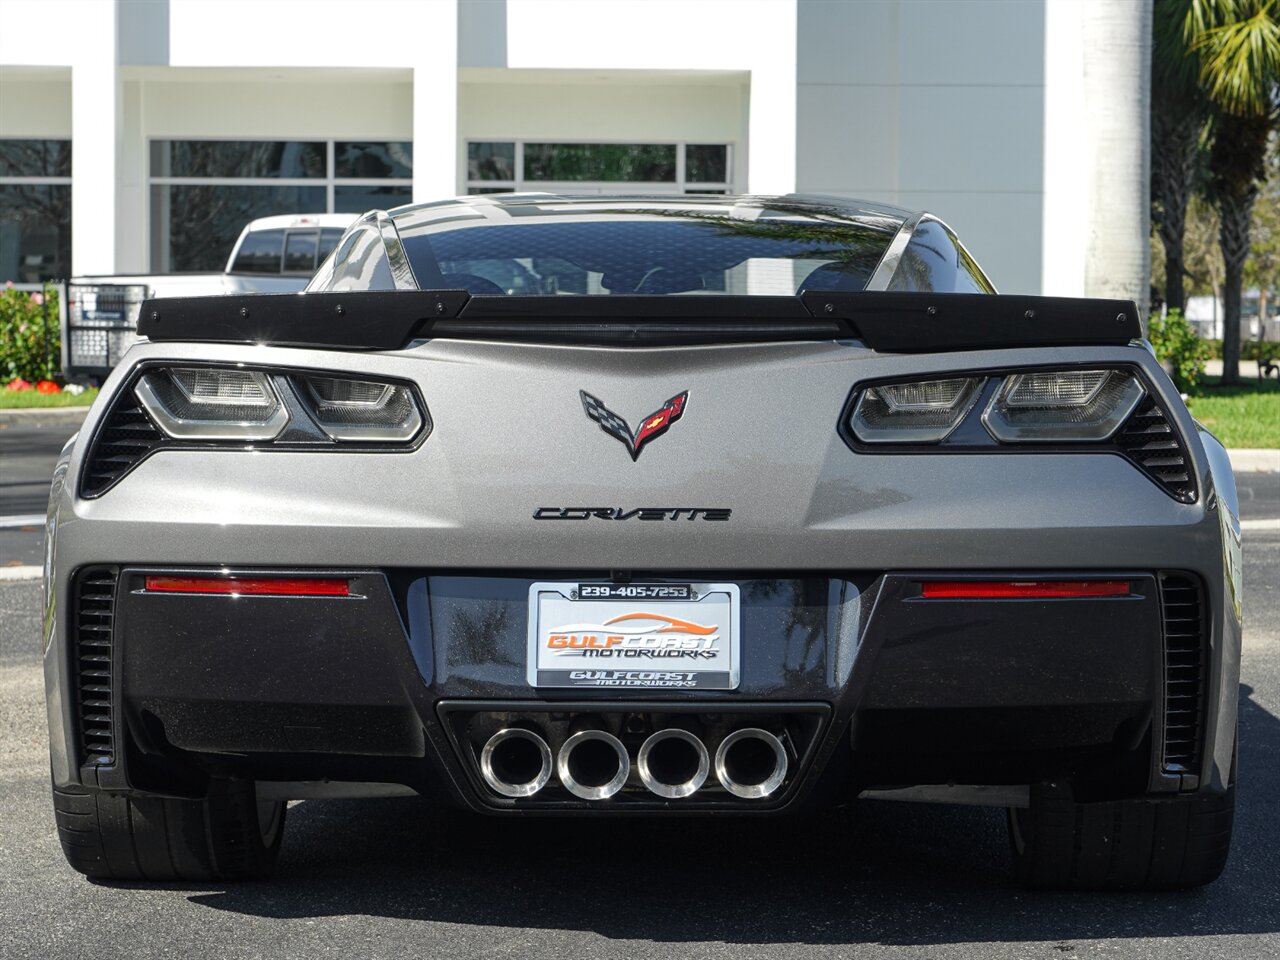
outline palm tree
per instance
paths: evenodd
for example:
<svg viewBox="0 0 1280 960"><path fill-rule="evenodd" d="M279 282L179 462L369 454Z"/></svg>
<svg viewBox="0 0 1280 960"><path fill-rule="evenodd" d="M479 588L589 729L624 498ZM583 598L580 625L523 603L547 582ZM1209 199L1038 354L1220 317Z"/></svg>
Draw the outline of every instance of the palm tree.
<svg viewBox="0 0 1280 960"><path fill-rule="evenodd" d="M1184 23L1184 39L1200 61L1199 82L1213 107L1209 161L1209 193L1219 213L1219 241L1224 263L1223 383L1239 382L1241 299L1244 262L1249 253L1251 212L1265 173L1265 160L1269 142L1280 118L1280 22L1276 0L1191 0Z"/></svg>
<svg viewBox="0 0 1280 960"><path fill-rule="evenodd" d="M1091 119L1087 127L1087 160L1092 170L1088 218L1090 234L1085 264L1085 294L1134 300L1145 318L1150 289L1150 187L1150 148L1147 133L1150 104L1150 55L1152 36L1152 0L1090 0L1081 5L1084 61L1083 86L1085 107Z"/></svg>

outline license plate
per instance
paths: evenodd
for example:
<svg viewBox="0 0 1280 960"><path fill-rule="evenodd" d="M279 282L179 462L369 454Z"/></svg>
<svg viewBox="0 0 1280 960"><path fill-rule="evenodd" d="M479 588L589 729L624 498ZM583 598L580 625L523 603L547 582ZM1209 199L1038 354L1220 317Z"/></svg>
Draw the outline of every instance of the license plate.
<svg viewBox="0 0 1280 960"><path fill-rule="evenodd" d="M542 582L531 584L529 595L529 641L527 675L530 686L548 688L667 689L736 689L739 683L739 592L736 584L632 584Z"/></svg>

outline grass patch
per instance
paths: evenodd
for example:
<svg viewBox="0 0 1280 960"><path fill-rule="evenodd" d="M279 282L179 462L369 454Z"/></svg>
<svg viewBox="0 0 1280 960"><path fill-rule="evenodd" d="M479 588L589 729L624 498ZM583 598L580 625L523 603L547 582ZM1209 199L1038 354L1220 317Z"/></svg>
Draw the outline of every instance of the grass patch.
<svg viewBox="0 0 1280 960"><path fill-rule="evenodd" d="M1250 380L1243 385L1225 387L1218 385L1216 378L1206 378L1188 398L1188 405L1194 417L1207 427L1227 448L1280 448L1280 383L1273 379L1256 381Z"/></svg>
<svg viewBox="0 0 1280 960"><path fill-rule="evenodd" d="M34 390L14 391L0 387L0 409L87 407L91 404L98 394L97 388L89 388L85 392L75 395L66 393L42 394Z"/></svg>

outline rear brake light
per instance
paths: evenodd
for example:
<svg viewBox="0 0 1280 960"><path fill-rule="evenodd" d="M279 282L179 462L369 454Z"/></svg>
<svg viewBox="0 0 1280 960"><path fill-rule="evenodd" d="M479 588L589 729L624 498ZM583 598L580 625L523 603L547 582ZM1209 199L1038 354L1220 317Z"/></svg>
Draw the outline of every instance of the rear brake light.
<svg viewBox="0 0 1280 960"><path fill-rule="evenodd" d="M941 380L905 382L868 387L860 396L850 419L850 426L857 438L866 443L892 443L896 442L937 443L951 434L966 417L976 402L986 379L968 377Z"/></svg>
<svg viewBox="0 0 1280 960"><path fill-rule="evenodd" d="M194 594L313 596L348 596L350 592L348 579L320 578L259 578L147 576L145 583L146 591Z"/></svg>
<svg viewBox="0 0 1280 960"><path fill-rule="evenodd" d="M1093 581L931 581L922 583L922 597L929 599L1036 599L1106 597L1128 596L1131 592L1129 580L1097 580Z"/></svg>
<svg viewBox="0 0 1280 960"><path fill-rule="evenodd" d="M981 416L987 429L1000 443L1038 442L1101 442L1111 437L1129 417L1145 394L1144 386L1131 371L1117 369L1094 369L1020 373L1008 376Z"/></svg>
<svg viewBox="0 0 1280 960"><path fill-rule="evenodd" d="M280 434L290 419L288 410L278 397L266 374L260 371L207 367L189 368L174 367L152 370L144 374L134 387L135 395L151 417L169 437L187 440L231 440L254 441L271 440Z"/></svg>
<svg viewBox="0 0 1280 960"><path fill-rule="evenodd" d="M337 441L384 441L407 442L417 435L424 422L411 389L402 384L307 374L296 378L301 388L299 393L315 420L330 438Z"/></svg>

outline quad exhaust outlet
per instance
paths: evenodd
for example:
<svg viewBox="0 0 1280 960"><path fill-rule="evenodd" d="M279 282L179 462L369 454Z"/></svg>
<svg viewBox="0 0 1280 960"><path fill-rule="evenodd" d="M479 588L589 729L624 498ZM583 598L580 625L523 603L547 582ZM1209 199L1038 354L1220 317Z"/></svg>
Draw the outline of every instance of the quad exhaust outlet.
<svg viewBox="0 0 1280 960"><path fill-rule="evenodd" d="M703 786L711 769L708 749L697 736L683 729L669 728L655 732L643 742L637 756L637 768L641 782L651 792L666 799L679 799L690 796Z"/></svg>
<svg viewBox="0 0 1280 960"><path fill-rule="evenodd" d="M510 727L499 730L485 743L480 756L481 773L486 783L498 794L511 798L529 797L539 792L549 781L552 771L552 753L545 739L536 731L522 727Z"/></svg>
<svg viewBox="0 0 1280 960"><path fill-rule="evenodd" d="M585 800L601 800L611 798L624 787L630 774L631 764L626 748L618 738L601 729L585 729L571 735L560 749L557 760L557 772L562 785L573 795Z"/></svg>
<svg viewBox="0 0 1280 960"><path fill-rule="evenodd" d="M755 726L736 727L715 717L713 729L703 730L703 719L650 724L610 723L598 715L554 716L546 722L499 716L476 741L474 756L483 782L497 795L514 800L547 799L564 802L566 793L582 801L607 801L626 791L625 801L640 800L644 793L664 801L724 802L726 796L755 803L780 794L791 772L791 734Z"/></svg>
<svg viewBox="0 0 1280 960"><path fill-rule="evenodd" d="M775 793L785 780L789 763L785 747L777 736L761 728L742 728L731 733L722 740L715 753L715 769L718 780L725 790L734 796L745 799L764 799Z"/></svg>

